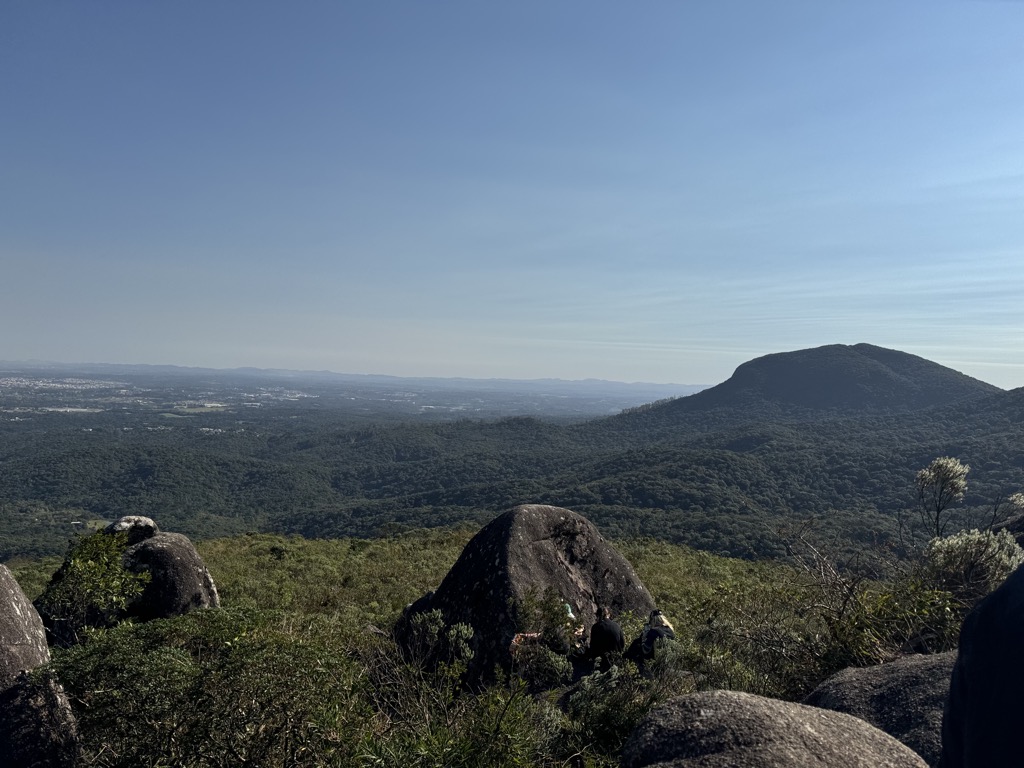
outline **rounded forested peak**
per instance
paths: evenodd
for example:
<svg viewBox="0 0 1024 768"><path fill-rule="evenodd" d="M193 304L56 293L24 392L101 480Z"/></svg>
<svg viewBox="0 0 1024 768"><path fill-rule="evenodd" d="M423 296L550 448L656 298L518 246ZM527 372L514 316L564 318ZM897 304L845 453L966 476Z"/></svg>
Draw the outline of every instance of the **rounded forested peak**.
<svg viewBox="0 0 1024 768"><path fill-rule="evenodd" d="M814 348L767 355L747 362L738 367L730 381L731 385L756 388L763 396L813 408L853 408L876 407L918 408L994 392L996 388L935 363L911 354L866 344L848 345L835 344Z"/></svg>
<svg viewBox="0 0 1024 768"><path fill-rule="evenodd" d="M690 410L716 406L764 406L771 403L791 408L861 411L865 409L912 410L984 397L1000 391L997 387L970 377L958 371L909 353L865 344L848 345L834 344L819 347L764 355L741 364L727 381L681 400L678 406Z"/></svg>

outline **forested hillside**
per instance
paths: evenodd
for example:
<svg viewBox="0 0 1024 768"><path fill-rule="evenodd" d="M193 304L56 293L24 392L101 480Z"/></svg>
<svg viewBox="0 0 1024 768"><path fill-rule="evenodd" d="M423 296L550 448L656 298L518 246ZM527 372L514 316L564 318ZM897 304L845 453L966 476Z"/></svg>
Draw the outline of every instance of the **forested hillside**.
<svg viewBox="0 0 1024 768"><path fill-rule="evenodd" d="M784 546L777 530L814 517L819 527L850 542L873 543L894 535L896 514L913 506L913 474L936 456L953 455L972 466L963 510L985 515L993 503L1024 487L1024 390L1004 392L917 357L859 344L771 356L741 366L734 378L710 390L584 423L561 423L526 417L491 419L373 419L326 406L324 399L289 397L255 408L231 403L71 408L19 412L0 423L0 555L62 553L69 535L97 520L144 513L198 539L258 530L298 533L308 537L372 536L403 529L483 522L516 503L539 502L575 508L613 536L653 536L717 552L749 557L778 554Z"/></svg>

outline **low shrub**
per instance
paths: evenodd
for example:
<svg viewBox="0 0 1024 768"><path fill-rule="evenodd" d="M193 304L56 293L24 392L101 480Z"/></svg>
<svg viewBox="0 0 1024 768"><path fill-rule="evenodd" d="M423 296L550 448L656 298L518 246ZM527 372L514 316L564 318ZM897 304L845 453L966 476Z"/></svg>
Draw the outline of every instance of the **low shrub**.
<svg viewBox="0 0 1024 768"><path fill-rule="evenodd" d="M129 603L142 593L150 578L148 573L135 574L124 568L122 558L127 546L127 532L112 533L95 533L81 537L72 544L64 561L35 603L49 630L51 641L62 646L68 646L78 642L86 629L112 626L122 619Z"/></svg>
<svg viewBox="0 0 1024 768"><path fill-rule="evenodd" d="M972 605L1000 585L1024 560L1024 552L1009 531L1003 530L997 532L989 531L969 530L960 532L949 537L932 539L925 548L922 569L922 580L937 589L948 591L965 604Z"/></svg>

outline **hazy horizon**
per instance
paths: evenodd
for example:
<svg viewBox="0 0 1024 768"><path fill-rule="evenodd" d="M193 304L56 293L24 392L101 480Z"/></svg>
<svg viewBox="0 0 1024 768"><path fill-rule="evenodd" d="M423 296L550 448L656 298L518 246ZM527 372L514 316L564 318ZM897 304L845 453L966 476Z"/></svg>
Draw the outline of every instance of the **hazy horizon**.
<svg viewBox="0 0 1024 768"><path fill-rule="evenodd" d="M178 368L189 370L211 370L221 372L248 370L295 373L320 374L374 378L467 380L472 381L512 381L535 382L548 380L570 383L578 383L592 381L619 384L629 384L663 386L698 387L706 388L714 385L700 382L654 382L637 380L629 381L596 378L566 379L555 377L524 378L518 377L413 376L405 376L376 372L339 371L328 369L301 369L258 366L240 366L230 367L181 365L174 363L132 363L91 360L91 361L67 361L31 358L29 359L0 359L0 366L23 366L29 368L37 366L54 366L72 368L79 366L84 368L92 366Z"/></svg>
<svg viewBox="0 0 1024 768"><path fill-rule="evenodd" d="M838 343L868 343L914 354L1006 389L1024 386L1024 4L976 1L832 4L803 0L617 4L602 0L492 4L455 0L379 3L311 2L47 3L13 0L0 6L0 168L1 359L329 371L392 376L585 380L714 385L753 357Z"/></svg>
<svg viewBox="0 0 1024 768"><path fill-rule="evenodd" d="M0 365L24 366L30 368L34 366L55 366L68 368L97 366L124 367L164 367L216 371L229 373L233 371L248 370L302 374L325 374L346 377L461 380L480 382L494 381L527 382L554 381L568 383L602 382L617 384L659 387L677 387L698 390L713 387L727 380L733 372L722 381L708 382L660 382L637 380L603 379L595 377L572 379L556 377L538 377L534 378L510 377L436 376L401 375L378 372L343 371L327 369L301 369L260 366L191 366L165 362L129 363L92 360L74 362L39 359L7 360L0 359ZM982 381L987 380L973 376Z"/></svg>

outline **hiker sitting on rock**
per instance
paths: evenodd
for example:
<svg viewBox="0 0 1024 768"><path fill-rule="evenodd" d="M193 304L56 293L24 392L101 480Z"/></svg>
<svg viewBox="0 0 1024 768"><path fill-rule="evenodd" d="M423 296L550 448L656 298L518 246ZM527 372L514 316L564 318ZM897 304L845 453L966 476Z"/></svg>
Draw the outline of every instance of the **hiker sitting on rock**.
<svg viewBox="0 0 1024 768"><path fill-rule="evenodd" d="M626 653L625 657L635 662L643 672L645 663L654 659L658 641L670 641L675 640L675 634L672 625L660 610L652 611L641 635L634 640Z"/></svg>

